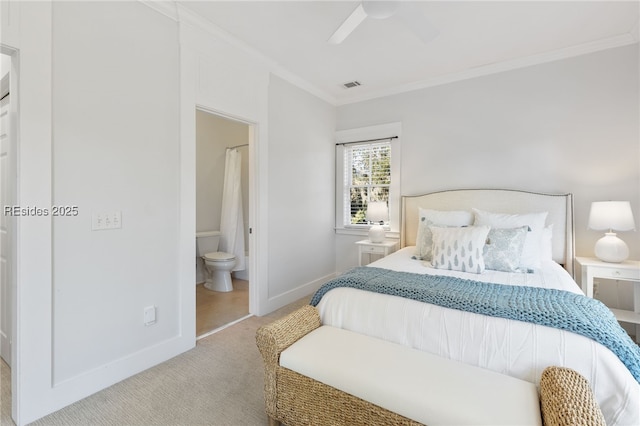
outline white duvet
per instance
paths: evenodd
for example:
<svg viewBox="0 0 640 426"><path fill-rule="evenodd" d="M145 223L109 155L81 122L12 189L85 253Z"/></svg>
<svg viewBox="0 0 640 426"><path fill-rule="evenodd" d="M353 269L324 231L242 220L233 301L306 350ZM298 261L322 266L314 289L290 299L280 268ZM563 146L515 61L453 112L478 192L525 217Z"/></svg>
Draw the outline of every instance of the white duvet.
<svg viewBox="0 0 640 426"><path fill-rule="evenodd" d="M529 381L538 384L542 371L549 365L565 366L580 372L590 382L608 425L640 425L640 385L613 352L593 340L573 333L535 324L454 310L399 297L349 288L337 288L326 293L318 305L322 323L380 338ZM577 293L583 293L569 274L556 262L546 261L540 270L528 274L485 271L482 275L432 269L428 263L412 259L413 247L405 248L369 265L376 267L423 274L444 274L500 284L521 285L560 289Z"/></svg>

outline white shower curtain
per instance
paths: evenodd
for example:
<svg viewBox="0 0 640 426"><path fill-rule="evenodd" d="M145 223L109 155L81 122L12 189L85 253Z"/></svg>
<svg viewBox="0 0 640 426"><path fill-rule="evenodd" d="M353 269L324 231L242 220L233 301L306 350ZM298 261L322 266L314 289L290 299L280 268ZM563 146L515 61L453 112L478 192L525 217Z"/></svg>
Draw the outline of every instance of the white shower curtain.
<svg viewBox="0 0 640 426"><path fill-rule="evenodd" d="M242 202L241 179L241 153L236 149L227 149L226 153L221 216L221 237L219 250L236 255L236 264L233 271L245 270L244 224Z"/></svg>

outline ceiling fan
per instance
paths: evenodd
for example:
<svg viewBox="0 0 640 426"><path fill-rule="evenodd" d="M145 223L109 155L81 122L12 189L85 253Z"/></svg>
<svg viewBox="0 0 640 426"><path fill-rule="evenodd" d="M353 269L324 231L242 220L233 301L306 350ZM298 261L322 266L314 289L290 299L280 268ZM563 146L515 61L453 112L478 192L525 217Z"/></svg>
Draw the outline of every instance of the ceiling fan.
<svg viewBox="0 0 640 426"><path fill-rule="evenodd" d="M378 0L362 0L360 5L356 8L327 41L331 44L341 44L366 18L381 19L385 19L393 16L402 19L409 28L426 44L438 36L439 32L421 12L419 8L412 2L395 0L386 1Z"/></svg>

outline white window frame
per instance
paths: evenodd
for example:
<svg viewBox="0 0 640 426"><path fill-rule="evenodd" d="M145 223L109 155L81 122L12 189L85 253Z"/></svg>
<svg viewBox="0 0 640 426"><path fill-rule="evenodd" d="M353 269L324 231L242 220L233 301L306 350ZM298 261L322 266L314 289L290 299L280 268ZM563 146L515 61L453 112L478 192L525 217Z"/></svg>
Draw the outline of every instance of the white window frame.
<svg viewBox="0 0 640 426"><path fill-rule="evenodd" d="M354 225L346 223L345 214L347 196L344 183L345 179L345 147L340 144L375 139L398 137L391 140L391 182L389 190L389 229L386 237L395 238L399 237L400 223L400 160L401 122L351 129L336 132L336 176L335 180L336 206L335 217L337 234L367 235L369 225Z"/></svg>

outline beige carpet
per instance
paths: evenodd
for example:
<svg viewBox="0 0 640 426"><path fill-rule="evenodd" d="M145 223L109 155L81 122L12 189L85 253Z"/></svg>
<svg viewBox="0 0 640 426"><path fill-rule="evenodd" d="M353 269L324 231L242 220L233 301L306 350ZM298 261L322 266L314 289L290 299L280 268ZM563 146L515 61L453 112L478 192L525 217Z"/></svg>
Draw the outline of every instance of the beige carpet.
<svg viewBox="0 0 640 426"><path fill-rule="evenodd" d="M268 420L264 410L262 361L255 343L255 333L258 327L284 315L309 302L309 298L304 298L266 316L249 318L210 336L199 340L195 348L166 362L125 380L31 424L34 425L118 425L226 425L235 426L266 425ZM1 418L3 426L13 424L10 419L10 379L7 366L3 362L1 382Z"/></svg>

